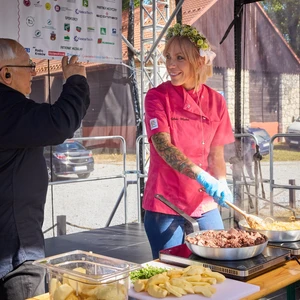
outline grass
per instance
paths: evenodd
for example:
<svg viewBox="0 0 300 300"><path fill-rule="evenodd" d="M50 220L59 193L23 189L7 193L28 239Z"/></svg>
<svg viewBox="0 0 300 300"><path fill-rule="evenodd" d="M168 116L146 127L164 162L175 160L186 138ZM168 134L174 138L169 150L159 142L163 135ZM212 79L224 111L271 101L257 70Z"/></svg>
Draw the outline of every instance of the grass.
<svg viewBox="0 0 300 300"><path fill-rule="evenodd" d="M93 154L94 159L96 163L119 163L123 161L123 155L121 154L109 154L105 153L107 154ZM136 155L134 154L127 154L126 157L126 161L129 162L135 162L136 160Z"/></svg>
<svg viewBox="0 0 300 300"><path fill-rule="evenodd" d="M273 160L276 161L300 161L300 148L289 148L288 144L283 143L279 143L274 145L273 154ZM94 158L96 163L106 162L105 163L111 162L109 163L119 163L123 161L123 157L122 154L118 154L114 153L115 154L104 153L98 154L94 153ZM136 160L136 155L134 154L127 154L126 157L126 161L131 162L135 162ZM269 155L263 157L263 161L269 161L270 157Z"/></svg>
<svg viewBox="0 0 300 300"><path fill-rule="evenodd" d="M283 143L277 143L279 144L274 144L273 153L273 160L276 161L300 161L300 148L290 148L287 144ZM270 156L268 155L263 158L264 161L269 161Z"/></svg>

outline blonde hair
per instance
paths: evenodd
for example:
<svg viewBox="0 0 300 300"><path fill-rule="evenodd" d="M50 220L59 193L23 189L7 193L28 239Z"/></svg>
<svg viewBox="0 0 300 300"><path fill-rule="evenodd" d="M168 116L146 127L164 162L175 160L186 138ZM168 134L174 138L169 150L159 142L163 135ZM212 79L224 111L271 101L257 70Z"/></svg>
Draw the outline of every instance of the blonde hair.
<svg viewBox="0 0 300 300"><path fill-rule="evenodd" d="M192 43L188 37L182 36L174 36L167 40L165 47L162 54L166 57L169 50L172 45L178 45L185 58L191 65L193 71L193 75L195 82L195 89L194 87L195 92L199 90L200 84L204 84L207 80L207 79L213 75L213 68L212 64L209 65L205 64L205 59L200 56L199 49Z"/></svg>

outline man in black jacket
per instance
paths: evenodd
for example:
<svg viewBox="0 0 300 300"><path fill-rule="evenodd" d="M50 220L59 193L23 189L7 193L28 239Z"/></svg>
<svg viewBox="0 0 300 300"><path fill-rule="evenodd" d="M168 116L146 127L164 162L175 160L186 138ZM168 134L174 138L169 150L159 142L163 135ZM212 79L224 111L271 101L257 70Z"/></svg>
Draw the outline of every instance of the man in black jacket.
<svg viewBox="0 0 300 300"><path fill-rule="evenodd" d="M78 63L78 56L72 56L68 62L68 57L62 57L62 69L66 81L61 94L57 101L52 105L45 103L39 104L25 97L30 94L32 77L36 75L35 67L24 48L17 42L13 40L0 38L0 279L0 300L22 300L35 296L44 292L44 272L41 268L32 265L32 261L44 257L44 240L42 228L48 181L46 164L43 154L43 147L49 145L56 145L73 136L74 132L78 129L90 103L89 94L89 88L86 78L85 67Z"/></svg>

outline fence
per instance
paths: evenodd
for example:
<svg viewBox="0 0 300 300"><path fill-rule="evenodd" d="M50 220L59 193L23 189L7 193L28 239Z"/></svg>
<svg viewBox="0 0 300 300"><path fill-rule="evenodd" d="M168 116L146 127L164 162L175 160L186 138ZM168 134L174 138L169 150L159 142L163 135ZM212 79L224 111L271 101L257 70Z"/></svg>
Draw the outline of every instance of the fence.
<svg viewBox="0 0 300 300"><path fill-rule="evenodd" d="M100 227L107 227L111 225L116 215L117 210L121 207L122 200L124 200L124 205L120 214L124 217L125 223L132 222L132 218L128 218L128 214L129 206L133 207L128 201L128 185L136 186L136 198L130 202L135 202L135 207L129 211L137 210L137 222L142 223L142 212L141 203L143 194L142 190L148 175L149 153L149 144L145 135L142 135L136 139L136 154L135 169L131 170L127 168L127 162L126 143L123 137L117 136L82 138L71 139L82 142L88 140L94 140L117 139L120 141L121 155L122 159L119 172L113 175L107 176L103 175L85 179L74 179L62 180L48 183L51 190L51 202L53 203L53 188L59 185L76 184L83 183L88 191L93 182L97 183L101 181L117 179L121 179L123 183L120 191L115 201L111 201L112 206L107 214L107 221ZM228 165L227 179L234 193L235 198L241 195L241 202L237 204L243 209L248 212L254 209L257 214L260 210L259 205L261 201L266 202L270 206L269 215L273 215L274 206L280 207L291 212L295 215L297 214L296 195L295 190L299 190L300 186L296 185L297 178L288 178L290 185L282 184L278 184L274 179L274 170L273 143L276 138L294 135L290 134L278 134L272 137L270 145L270 161L263 165L269 174L269 178L263 177L260 160L258 154L254 160L255 176L254 180L250 180L242 174L241 180L234 180L230 165ZM58 235L67 233L66 226L76 227L83 230L95 229L84 225L77 225L73 222L67 221L64 213L57 214L56 220L53 212L52 217L52 223L50 227L43 232L46 233L57 228ZM289 202L282 204L274 202L274 189L281 189L289 191ZM222 216L228 227L232 227L235 216L231 210L221 209ZM236 138L250 137L254 139L257 145L256 137L248 133L246 134L237 134ZM270 193L268 200L263 187L269 187ZM115 185L109 188L115 189ZM103 220L104 214L100 214ZM134 181L128 178L133 177ZM286 173L281 175L288 176ZM253 194L250 190L254 189ZM123 222L119 220L115 222ZM143 149L140 148L143 144ZM54 211L54 204L52 208Z"/></svg>

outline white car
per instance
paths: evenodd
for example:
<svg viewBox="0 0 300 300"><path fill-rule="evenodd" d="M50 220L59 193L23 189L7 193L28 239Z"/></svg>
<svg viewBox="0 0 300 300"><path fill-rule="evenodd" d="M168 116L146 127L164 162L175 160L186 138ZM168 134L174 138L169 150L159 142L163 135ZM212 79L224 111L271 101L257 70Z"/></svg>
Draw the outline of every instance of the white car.
<svg viewBox="0 0 300 300"><path fill-rule="evenodd" d="M300 120L300 116L288 127L287 132L287 133L298 134L299 136L293 137L285 137L286 142L288 143L290 147L299 147L300 145Z"/></svg>

